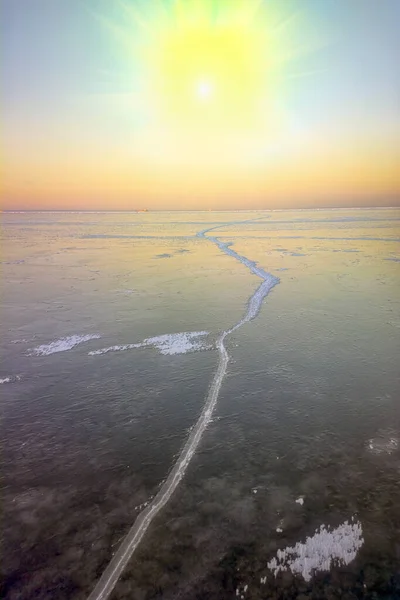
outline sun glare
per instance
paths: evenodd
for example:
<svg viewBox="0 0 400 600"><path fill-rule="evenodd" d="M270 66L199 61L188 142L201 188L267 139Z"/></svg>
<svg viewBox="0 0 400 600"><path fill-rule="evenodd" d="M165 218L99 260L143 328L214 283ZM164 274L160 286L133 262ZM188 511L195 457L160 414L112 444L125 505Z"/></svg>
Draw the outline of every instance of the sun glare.
<svg viewBox="0 0 400 600"><path fill-rule="evenodd" d="M266 3L259 0L223 0L216 2L209 0L172 0L168 3L159 0L138 8L139 4L132 0L122 4L124 19L119 27L113 26L113 31L123 43L126 51L126 61L135 79L140 81L137 103L144 114L153 148L158 135L164 142L170 137L174 150L186 157L191 151L197 152L212 140L215 147L222 144L225 154L233 147L230 141L236 136L235 148L243 147L239 140L245 137L248 148L250 138L259 144L275 137L284 120L284 103L282 99L282 83L287 73L287 66L296 56L296 47L302 47L297 38L298 25L295 14L282 14L282 3L275 0ZM190 148L184 146L190 139Z"/></svg>

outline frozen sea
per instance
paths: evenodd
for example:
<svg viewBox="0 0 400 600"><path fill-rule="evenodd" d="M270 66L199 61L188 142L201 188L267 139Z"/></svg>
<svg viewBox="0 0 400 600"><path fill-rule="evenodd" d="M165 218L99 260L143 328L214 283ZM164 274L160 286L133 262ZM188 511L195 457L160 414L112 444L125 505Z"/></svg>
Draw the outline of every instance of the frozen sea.
<svg viewBox="0 0 400 600"><path fill-rule="evenodd" d="M400 599L400 209L198 212L38 212L2 213L2 322L0 384L3 421L2 477L2 597L8 600L99 598L97 583L112 559L117 560L132 524L150 516L144 532L111 593L111 600L192 599L378 600ZM176 468L182 471L164 504L154 511Z"/></svg>

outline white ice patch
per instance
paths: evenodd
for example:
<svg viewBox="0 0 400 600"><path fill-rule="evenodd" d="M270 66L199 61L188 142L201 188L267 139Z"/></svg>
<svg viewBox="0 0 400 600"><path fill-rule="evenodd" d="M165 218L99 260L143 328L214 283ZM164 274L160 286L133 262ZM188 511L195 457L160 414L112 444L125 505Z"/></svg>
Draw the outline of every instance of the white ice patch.
<svg viewBox="0 0 400 600"><path fill-rule="evenodd" d="M208 335L208 332L204 331L198 332L185 332L173 334L168 334L146 339L144 340L143 344L155 346L159 350L161 354L168 355L181 354L206 349L206 346L203 340L197 339Z"/></svg>
<svg viewBox="0 0 400 600"><path fill-rule="evenodd" d="M143 342L135 344L118 345L89 352L88 355L101 355L109 352L122 351L138 348L153 346L157 348L161 354L168 355L182 354L211 348L203 340L198 338L209 335L205 330L199 332L186 332L171 334L167 334L155 337L145 339Z"/></svg>
<svg viewBox="0 0 400 600"><path fill-rule="evenodd" d="M305 504L304 503L304 497L300 496L302 497L299 497L299 498L295 500L295 502L301 505Z"/></svg>
<svg viewBox="0 0 400 600"><path fill-rule="evenodd" d="M20 380L20 376L16 375L18 376L9 376L4 378L0 378L0 384L12 383L16 381Z"/></svg>
<svg viewBox="0 0 400 600"><path fill-rule="evenodd" d="M46 356L51 354L65 351L69 350L82 343L95 339L99 339L101 336L98 334L88 334L86 335L76 335L68 336L52 342L48 344L44 344L32 349L28 350L28 355L42 356Z"/></svg>
<svg viewBox="0 0 400 600"><path fill-rule="evenodd" d="M372 453L377 455L384 454L391 454L398 449L399 445L398 438L385 432L383 432L378 436L367 441L367 449Z"/></svg>
<svg viewBox="0 0 400 600"><path fill-rule="evenodd" d="M312 537L308 537L305 543L298 542L295 546L276 551L278 555L267 564L268 568L273 571L275 576L281 571L289 570L294 574L301 574L307 583L311 578L314 571L329 571L334 560L340 565L347 565L355 558L364 541L362 535L362 527L360 522L346 522L330 532L323 524Z"/></svg>

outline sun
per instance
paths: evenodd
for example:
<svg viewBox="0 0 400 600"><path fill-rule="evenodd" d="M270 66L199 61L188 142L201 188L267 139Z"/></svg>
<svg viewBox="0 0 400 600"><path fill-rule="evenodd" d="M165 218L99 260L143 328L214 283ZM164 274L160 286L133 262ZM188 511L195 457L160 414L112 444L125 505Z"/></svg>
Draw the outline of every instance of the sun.
<svg viewBox="0 0 400 600"><path fill-rule="evenodd" d="M214 85L213 81L208 78L200 78L196 83L195 90L198 98L203 101L211 100L215 92Z"/></svg>
<svg viewBox="0 0 400 600"><path fill-rule="evenodd" d="M157 119L160 126L189 129L207 129L216 133L237 128L249 128L260 117L265 94L265 80L268 76L263 71L266 61L260 59L260 54L263 50L261 37L249 27L228 24L218 25L206 23L189 25L177 31L173 28L159 33L155 42L148 47L146 56L147 84L146 94L153 108L153 118ZM269 82L272 83L272 66L269 72ZM195 95L193 95L193 82L195 82ZM203 109L207 103L207 112Z"/></svg>

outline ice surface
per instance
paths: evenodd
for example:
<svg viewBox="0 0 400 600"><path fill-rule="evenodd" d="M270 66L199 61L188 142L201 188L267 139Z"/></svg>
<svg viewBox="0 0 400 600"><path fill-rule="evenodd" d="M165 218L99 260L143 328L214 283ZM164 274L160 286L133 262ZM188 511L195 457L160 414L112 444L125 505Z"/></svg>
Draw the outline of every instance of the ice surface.
<svg viewBox="0 0 400 600"><path fill-rule="evenodd" d="M305 543L298 542L295 546L276 551L278 555L270 561L267 565L270 570L274 572L275 576L281 571L289 570L294 574L301 574L306 581L310 581L313 571L329 571L333 561L337 561L340 565L348 565L356 556L357 552L363 544L362 529L361 523L352 520L351 524L347 521L330 532L323 524L312 537L308 537Z"/></svg>
<svg viewBox="0 0 400 600"><path fill-rule="evenodd" d="M32 349L28 349L28 355L42 356L46 356L55 353L66 351L71 349L77 345L93 339L99 339L101 336L98 334L87 334L85 335L76 335L68 336L52 342L48 344L44 344Z"/></svg>

